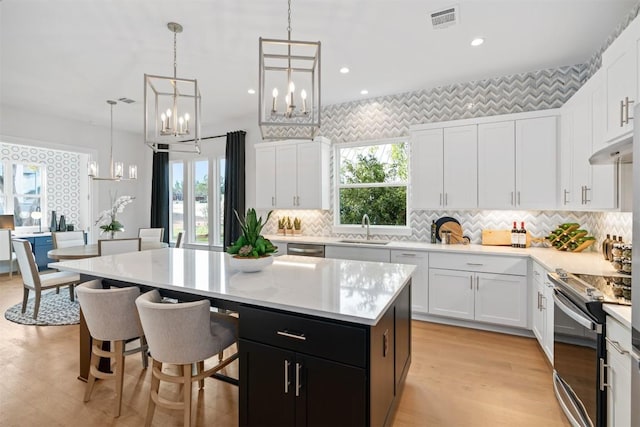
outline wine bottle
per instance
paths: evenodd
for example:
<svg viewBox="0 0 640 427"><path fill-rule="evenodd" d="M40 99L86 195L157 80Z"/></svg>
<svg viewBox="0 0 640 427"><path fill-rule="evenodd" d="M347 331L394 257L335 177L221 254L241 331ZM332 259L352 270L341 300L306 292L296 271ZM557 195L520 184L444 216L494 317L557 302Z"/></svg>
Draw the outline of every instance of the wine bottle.
<svg viewBox="0 0 640 427"><path fill-rule="evenodd" d="M516 221L513 222L513 227L511 231L511 247L515 247L514 248L518 247L519 243L519 237L517 228Z"/></svg>
<svg viewBox="0 0 640 427"><path fill-rule="evenodd" d="M521 224L521 228L520 228L518 237L519 243L518 247L521 248L526 248L526 231L524 223L522 220Z"/></svg>
<svg viewBox="0 0 640 427"><path fill-rule="evenodd" d="M607 234L606 237L602 243L601 248L602 254L604 259L607 260L607 246L611 240L610 235L611 234Z"/></svg>
<svg viewBox="0 0 640 427"><path fill-rule="evenodd" d="M436 242L436 228L437 228L436 224L434 220L432 220L430 235L430 242L433 244L437 243Z"/></svg>

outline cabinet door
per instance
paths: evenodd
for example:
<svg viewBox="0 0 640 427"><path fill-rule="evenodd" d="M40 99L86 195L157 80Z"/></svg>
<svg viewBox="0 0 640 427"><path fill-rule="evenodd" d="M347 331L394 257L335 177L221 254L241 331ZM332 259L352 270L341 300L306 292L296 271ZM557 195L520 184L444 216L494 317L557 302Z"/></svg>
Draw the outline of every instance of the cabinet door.
<svg viewBox="0 0 640 427"><path fill-rule="evenodd" d="M275 174L276 164L276 156L275 147L267 147L265 148L256 148L256 208L261 209L272 209L276 207L276 178Z"/></svg>
<svg viewBox="0 0 640 427"><path fill-rule="evenodd" d="M370 388L371 392L370 414L371 420L370 425L373 427L382 427L387 425L387 417L395 395L395 374L394 351L394 309L392 308L386 312L375 326L371 328L370 359Z"/></svg>
<svg viewBox="0 0 640 427"><path fill-rule="evenodd" d="M417 266L412 276L412 304L411 308L413 312L422 313L428 313L428 253L424 252L410 251L403 251L395 250L391 252L391 262L394 263L408 264Z"/></svg>
<svg viewBox="0 0 640 427"><path fill-rule="evenodd" d="M589 163L589 158L592 154L591 109L585 97L581 97L580 102L576 103L574 110L572 163L573 179L573 184L571 188L571 199L575 207L583 208L588 206L588 194L591 189L591 166Z"/></svg>
<svg viewBox="0 0 640 427"><path fill-rule="evenodd" d="M478 125L478 207L490 209L512 209L515 205L515 128L513 120L504 122L483 124Z"/></svg>
<svg viewBox="0 0 640 427"><path fill-rule="evenodd" d="M543 311L545 318L544 325L545 329L544 334L544 340L542 344L543 349L547 356L552 366L554 362L554 302L553 298L554 286L546 276L543 281L544 287L544 296L542 302Z"/></svg>
<svg viewBox="0 0 640 427"><path fill-rule="evenodd" d="M303 209L328 209L328 203L323 204L323 193L329 193L323 190L323 185L328 186L328 182L324 184L321 179L322 175L322 167L328 167L328 162L323 162L321 158L322 144L314 142L302 143L297 146L297 184L296 207Z"/></svg>
<svg viewBox="0 0 640 427"><path fill-rule="evenodd" d="M433 129L433 130L413 132L411 136L411 201L413 209L430 209L443 207L443 129Z"/></svg>
<svg viewBox="0 0 640 427"><path fill-rule="evenodd" d="M558 204L559 208L570 208L574 207L573 198L573 174L572 170L573 164L573 149L574 111L574 98L571 98L562 108L560 122L560 136L559 161L562 166L560 169L560 191Z"/></svg>
<svg viewBox="0 0 640 427"><path fill-rule="evenodd" d="M281 427L295 426L296 413L295 408L296 391L295 386L295 353L282 350L278 348L241 339L239 344L240 354L240 369L239 374L240 382L239 409L241 426L264 426Z"/></svg>
<svg viewBox="0 0 640 427"><path fill-rule="evenodd" d="M607 372L607 382L609 386L607 389L607 409L608 426L623 427L631 427L631 410L631 359L628 354L622 354L615 349L608 342L607 347L607 357L609 368Z"/></svg>
<svg viewBox="0 0 640 427"><path fill-rule="evenodd" d="M390 249L381 249L362 247L332 246L325 245L325 258L365 261L382 262L390 262Z"/></svg>
<svg viewBox="0 0 640 427"><path fill-rule="evenodd" d="M341 426L345 427L366 425L367 415L367 398L366 394L367 380L364 369L353 367L306 355L296 354L296 358L292 373L292 392L296 396L296 384L299 388L296 399L295 409L297 426L319 427L330 426ZM271 397L270 393L259 397L269 404Z"/></svg>
<svg viewBox="0 0 640 427"><path fill-rule="evenodd" d="M527 328L527 279L523 276L517 276L481 273L476 273L475 320L508 326Z"/></svg>
<svg viewBox="0 0 640 427"><path fill-rule="evenodd" d="M534 269L532 282L533 286L533 295L531 307L532 311L532 329L541 347L544 345L545 321L546 320L542 308L542 299L544 295L544 285L540 276L540 273Z"/></svg>
<svg viewBox="0 0 640 427"><path fill-rule="evenodd" d="M275 170L276 192L276 206L281 209L286 208L294 208L297 194L297 147L294 145L287 145L276 148Z"/></svg>
<svg viewBox="0 0 640 427"><path fill-rule="evenodd" d="M516 121L516 204L518 209L553 209L556 205L556 192L557 122L556 117L544 117Z"/></svg>
<svg viewBox="0 0 640 427"><path fill-rule="evenodd" d="M477 125L470 125L448 128L444 129L443 161L444 183L444 207L448 209L455 209L476 208L478 195L477 186Z"/></svg>
<svg viewBox="0 0 640 427"><path fill-rule="evenodd" d="M47 252L53 249L53 242L51 236L41 236L34 238L33 250L35 256L35 260L39 270L46 270L48 267L48 263L56 261L47 257Z"/></svg>
<svg viewBox="0 0 640 427"><path fill-rule="evenodd" d="M474 304L473 273L461 271L435 269L429 268L429 290L428 301L430 314L470 320L474 320Z"/></svg>
<svg viewBox="0 0 640 427"><path fill-rule="evenodd" d="M636 52L633 46L629 42L626 37L619 37L607 50L603 56L603 67L605 75L607 95L606 96L606 122L607 140L614 140L632 129L632 119L626 124L625 117L626 113L625 98L635 102L636 88L636 67L635 58ZM631 117L632 104L629 109Z"/></svg>

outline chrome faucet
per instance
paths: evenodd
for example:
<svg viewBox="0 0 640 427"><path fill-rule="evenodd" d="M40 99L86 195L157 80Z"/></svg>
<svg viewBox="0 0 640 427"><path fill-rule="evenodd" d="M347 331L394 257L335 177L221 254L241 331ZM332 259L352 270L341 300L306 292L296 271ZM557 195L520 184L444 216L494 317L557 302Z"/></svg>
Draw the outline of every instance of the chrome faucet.
<svg viewBox="0 0 640 427"><path fill-rule="evenodd" d="M365 228L366 225L366 240L370 240L370 220L367 214L364 214L362 218L362 225L361 223L362 228Z"/></svg>

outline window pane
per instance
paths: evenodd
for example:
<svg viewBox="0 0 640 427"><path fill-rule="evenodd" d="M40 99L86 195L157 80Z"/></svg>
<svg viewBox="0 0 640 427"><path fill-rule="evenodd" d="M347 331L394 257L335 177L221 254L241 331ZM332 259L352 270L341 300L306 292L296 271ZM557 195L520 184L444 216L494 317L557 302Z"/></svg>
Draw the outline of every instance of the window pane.
<svg viewBox="0 0 640 427"><path fill-rule="evenodd" d="M171 177L172 181L171 198L171 241L176 241L178 233L185 231L184 230L183 182L184 172L184 166L182 162L171 162Z"/></svg>
<svg viewBox="0 0 640 427"><path fill-rule="evenodd" d="M14 196L14 216L15 226L38 226L38 221L31 218L31 213L40 207L40 197L26 196Z"/></svg>
<svg viewBox="0 0 640 427"><path fill-rule="evenodd" d="M383 144L359 147L340 148L340 184L373 183L389 183L406 182L407 178L407 156L405 143L392 143L388 144Z"/></svg>
<svg viewBox="0 0 640 427"><path fill-rule="evenodd" d="M364 214L368 215L370 219L371 225L389 225L402 226L406 225L406 187L379 187L375 188L342 188L339 190L340 206L340 224L361 224L362 218Z"/></svg>
<svg viewBox="0 0 640 427"><path fill-rule="evenodd" d="M195 241L201 243L208 243L209 228L208 223L208 160L203 160L194 162L194 195L195 237Z"/></svg>
<svg viewBox="0 0 640 427"><path fill-rule="evenodd" d="M37 165L21 164L13 164L14 186L14 194L22 194L39 195L41 192L41 167Z"/></svg>
<svg viewBox="0 0 640 427"><path fill-rule="evenodd" d="M224 228L224 201L225 185L226 163L226 159L220 159L219 166L219 180L220 184L219 189L219 210L218 214L219 220L219 241L214 244L223 244Z"/></svg>

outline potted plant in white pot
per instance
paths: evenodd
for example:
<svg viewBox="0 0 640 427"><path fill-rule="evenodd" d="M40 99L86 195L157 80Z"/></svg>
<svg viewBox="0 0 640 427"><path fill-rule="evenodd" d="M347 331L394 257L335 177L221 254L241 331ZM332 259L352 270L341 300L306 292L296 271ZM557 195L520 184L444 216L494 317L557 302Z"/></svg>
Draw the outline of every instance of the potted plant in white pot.
<svg viewBox="0 0 640 427"><path fill-rule="evenodd" d="M241 225L242 233L238 239L227 248L227 252L229 255L229 264L236 269L246 272L252 272L259 271L273 262L271 255L277 251L277 247L273 245L270 240L261 235L261 231L273 212L269 212L265 221L262 221L262 217L258 218L254 208L248 209L244 218L240 218L239 214L234 210L237 219Z"/></svg>

